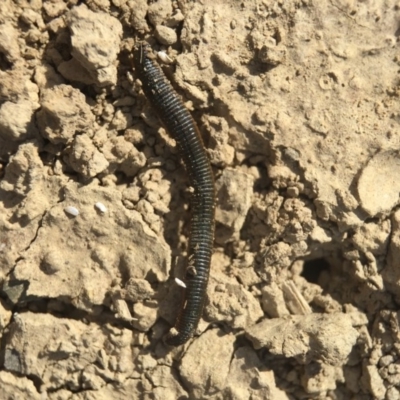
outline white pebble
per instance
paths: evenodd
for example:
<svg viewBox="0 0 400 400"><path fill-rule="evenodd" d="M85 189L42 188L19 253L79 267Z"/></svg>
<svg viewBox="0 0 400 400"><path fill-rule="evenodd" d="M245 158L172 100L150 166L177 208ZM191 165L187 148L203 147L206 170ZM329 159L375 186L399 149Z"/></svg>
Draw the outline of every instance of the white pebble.
<svg viewBox="0 0 400 400"><path fill-rule="evenodd" d="M72 215L73 216L77 216L79 215L79 211L76 207L70 206L66 206L68 207L65 207L64 211L68 214Z"/></svg>
<svg viewBox="0 0 400 400"><path fill-rule="evenodd" d="M162 62L166 64L170 64L174 61L163 51L159 51L158 53L157 51L157 55Z"/></svg>
<svg viewBox="0 0 400 400"><path fill-rule="evenodd" d="M175 278L175 280L176 284L184 288L185 288L187 287L185 283L181 280L179 278Z"/></svg>
<svg viewBox="0 0 400 400"><path fill-rule="evenodd" d="M6 245L5 243L1 243L0 246L0 252L1 252L5 249Z"/></svg>
<svg viewBox="0 0 400 400"><path fill-rule="evenodd" d="M96 204L95 202L95 207L102 213L103 213L107 212L107 208L103 203L99 202L97 202Z"/></svg>

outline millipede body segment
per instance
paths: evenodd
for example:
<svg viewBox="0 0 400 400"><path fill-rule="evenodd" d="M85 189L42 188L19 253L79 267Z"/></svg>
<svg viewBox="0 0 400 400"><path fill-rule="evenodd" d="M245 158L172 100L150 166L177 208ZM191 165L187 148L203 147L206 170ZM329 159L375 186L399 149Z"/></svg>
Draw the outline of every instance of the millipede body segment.
<svg viewBox="0 0 400 400"><path fill-rule="evenodd" d="M174 327L166 337L166 343L173 346L184 344L188 339L192 337L200 319L204 305L209 274L214 236L215 220L215 198L214 179L209 159L198 129L192 117L180 98L166 78L160 67L154 60L149 45L141 44L134 49L134 61L136 76L141 80L144 93L161 121L169 133L176 141L189 177L189 182L193 190L191 201L192 214L191 227L191 233L189 241L188 263L184 281L186 285L183 294L181 310Z"/></svg>

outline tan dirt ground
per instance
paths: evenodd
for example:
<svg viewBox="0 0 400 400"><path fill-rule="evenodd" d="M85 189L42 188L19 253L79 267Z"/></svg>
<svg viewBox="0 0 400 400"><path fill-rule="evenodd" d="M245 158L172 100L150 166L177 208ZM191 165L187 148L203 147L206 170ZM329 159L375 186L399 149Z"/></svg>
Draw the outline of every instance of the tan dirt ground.
<svg viewBox="0 0 400 400"><path fill-rule="evenodd" d="M1 0L0 17L0 399L64 400L149 399L275 399L400 400L400 99L400 1L389 0L206 0L194 2L182 0ZM213 165L218 196L216 237L206 308L195 338L182 348L168 349L161 339L175 321L181 293L173 278L183 276L190 218L190 189L174 142L163 129L144 98L131 63L132 47L143 38L151 43L170 78L199 125Z"/></svg>

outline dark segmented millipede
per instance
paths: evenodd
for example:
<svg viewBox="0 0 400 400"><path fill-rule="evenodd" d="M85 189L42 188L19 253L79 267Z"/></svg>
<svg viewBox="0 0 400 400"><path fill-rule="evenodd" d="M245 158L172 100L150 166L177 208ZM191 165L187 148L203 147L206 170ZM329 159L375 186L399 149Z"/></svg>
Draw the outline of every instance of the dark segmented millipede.
<svg viewBox="0 0 400 400"><path fill-rule="evenodd" d="M192 117L179 96L174 90L158 64L153 60L150 47L142 43L134 49L134 60L136 75L142 82L142 89L157 115L169 133L176 141L182 158L189 176L189 182L193 190L191 198L192 217L191 224L191 233L189 241L188 264L185 275L186 288L183 293L182 306L174 328L170 331L165 340L167 344L174 346L183 344L192 337L200 319L204 305L209 274L214 236L215 222L215 198L214 179L209 159L198 129Z"/></svg>

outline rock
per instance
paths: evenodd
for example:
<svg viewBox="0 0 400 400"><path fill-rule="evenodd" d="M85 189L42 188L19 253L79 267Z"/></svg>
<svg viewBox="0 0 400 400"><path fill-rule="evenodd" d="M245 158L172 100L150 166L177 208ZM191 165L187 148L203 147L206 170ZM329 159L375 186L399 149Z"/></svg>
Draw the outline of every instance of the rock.
<svg viewBox="0 0 400 400"><path fill-rule="evenodd" d="M277 388L275 381L274 374L270 369L268 372L254 350L250 347L239 347L235 352L230 364L229 372L225 386L224 393L224 398L228 398L237 400L260 399L289 400L289 398L284 392Z"/></svg>
<svg viewBox="0 0 400 400"><path fill-rule="evenodd" d="M204 398L216 392L224 389L229 371L229 366L232 356L235 337L231 334L223 334L220 330L215 329L206 331L203 335L195 339L182 358L180 369L180 375L185 386L193 398ZM209 362L214 359L216 362Z"/></svg>
<svg viewBox="0 0 400 400"><path fill-rule="evenodd" d="M0 138L16 141L21 141L33 136L36 131L36 129L33 121L34 109L31 102L26 100L22 100L16 103L8 101L2 104L0 108Z"/></svg>
<svg viewBox="0 0 400 400"><path fill-rule="evenodd" d="M44 63L35 69L34 79L37 84L42 90L46 88L47 89L52 87L58 85L65 83L63 79L50 64Z"/></svg>
<svg viewBox="0 0 400 400"><path fill-rule="evenodd" d="M37 119L40 130L43 136L50 140L53 144L65 143L71 140L77 133L84 132L93 126L94 120L94 116L91 111L89 106L86 102L85 97L79 90L67 85L62 84L49 89L45 89L42 94L41 103L42 107L37 114Z"/></svg>
<svg viewBox="0 0 400 400"><path fill-rule="evenodd" d="M93 77L91 73L84 67L79 63L79 61L74 58L70 59L70 60L62 62L58 65L57 70L65 79L72 81L79 82L83 83L87 85L91 85L97 83L97 79Z"/></svg>
<svg viewBox="0 0 400 400"><path fill-rule="evenodd" d="M305 373L301 378L301 382L306 393L315 394L319 394L326 393L331 390L332 391L337 388L337 382L344 382L343 372L341 367L339 367L312 362L305 367Z"/></svg>
<svg viewBox="0 0 400 400"><path fill-rule="evenodd" d="M49 17L54 18L60 16L67 8L67 4L60 2L56 3L45 3L43 4L43 8L46 13Z"/></svg>
<svg viewBox="0 0 400 400"><path fill-rule="evenodd" d="M10 321L12 316L12 312L6 309L3 304L4 303L0 302L0 340L1 338L3 333Z"/></svg>
<svg viewBox="0 0 400 400"><path fill-rule="evenodd" d="M114 383L111 378L110 383L104 384L96 390L84 390L78 393L74 393L74 400L88 400L87 392L94 393L95 400L107 400L111 399L116 400L126 400L127 398L138 399L143 395L144 386L150 392L152 388L146 387L146 382L148 385L148 381L144 376L143 379L129 379L122 385L118 383ZM49 393L49 400L69 400L71 396L71 391L65 391L61 389L54 393Z"/></svg>
<svg viewBox="0 0 400 400"><path fill-rule="evenodd" d="M232 168L226 168L223 172L221 176L216 182L217 205L216 210L216 221L222 225L228 230L224 233L224 237L229 238L233 235L238 235L244 223L248 211L251 205L251 198L253 190L253 180L251 175Z"/></svg>
<svg viewBox="0 0 400 400"><path fill-rule="evenodd" d="M361 379L364 382L371 392L376 400L381 400L385 399L386 387L382 378L379 373L378 368L374 365L366 365L364 368L363 375Z"/></svg>
<svg viewBox="0 0 400 400"><path fill-rule="evenodd" d="M69 163L74 170L86 177L91 178L104 171L109 166L108 162L104 156L93 144L91 139L85 134L76 136L72 145L72 148L69 154Z"/></svg>
<svg viewBox="0 0 400 400"><path fill-rule="evenodd" d="M161 25L157 25L154 33L156 38L161 44L168 45L173 45L177 40L177 35L175 31L171 28Z"/></svg>
<svg viewBox="0 0 400 400"><path fill-rule="evenodd" d="M146 164L146 158L143 153L138 150L133 144L127 141L121 136L117 136L107 140L101 148L102 152L110 165L109 171L120 170L128 176L135 176L140 169Z"/></svg>
<svg viewBox="0 0 400 400"><path fill-rule="evenodd" d="M149 373L149 378L153 385L152 395L155 400L173 399L177 399L187 397L187 394L180 384L178 377L174 370L165 365L159 365Z"/></svg>
<svg viewBox="0 0 400 400"><path fill-rule="evenodd" d="M388 249L387 262L386 267L382 270L382 275L386 288L395 294L396 298L400 300L400 270L398 266L398 261L400 258L400 210L398 210L392 215L391 220L392 230L389 244Z"/></svg>
<svg viewBox="0 0 400 400"><path fill-rule="evenodd" d="M132 27L139 31L148 32L149 28L147 24L146 17L148 11L148 7L147 0L137 0L128 2L131 9L131 21Z"/></svg>
<svg viewBox="0 0 400 400"><path fill-rule="evenodd" d="M125 329L112 330L102 329L96 324L87 324L71 319L57 318L51 315L27 312L14 317L14 321L10 326L10 330L5 340L5 359L4 366L6 370L33 377L45 383L41 388L53 391L63 388L71 390L93 389L106 384L112 378L118 380L125 379L133 372L132 354L130 348L132 337L131 332ZM119 371L119 379L115 374L114 368Z"/></svg>
<svg viewBox="0 0 400 400"><path fill-rule="evenodd" d="M229 128L228 124L225 119L219 117L213 116L208 116L205 122L206 128L210 137L208 152L210 157L210 160L213 165L222 166L226 166L232 164L234 159L235 151L234 147L229 144Z"/></svg>
<svg viewBox="0 0 400 400"><path fill-rule="evenodd" d="M127 300L134 302L137 302L152 298L154 294L154 291L151 286L149 282L144 279L136 279L132 278L126 283L125 287L121 292L121 296Z"/></svg>
<svg viewBox="0 0 400 400"><path fill-rule="evenodd" d="M141 331L148 331L155 323L157 319L158 314L157 309L158 308L156 304L136 303L133 307L134 316L135 320L132 321L132 326L137 329Z"/></svg>
<svg viewBox="0 0 400 400"><path fill-rule="evenodd" d="M27 100L31 102L31 107L35 110L40 107L38 94L39 90L38 86L33 82L31 80L31 76L26 70L19 68L5 71L0 70L0 79L1 83L0 88L0 98L4 101L10 101L16 104L23 100Z"/></svg>
<svg viewBox="0 0 400 400"><path fill-rule="evenodd" d="M0 182L0 188L8 192L12 192L16 195L25 196L43 179L43 164L39 155L38 146L34 143L20 144L18 151L10 159L10 161L6 168L4 177Z"/></svg>
<svg viewBox="0 0 400 400"><path fill-rule="evenodd" d="M115 64L119 50L122 34L122 25L117 19L105 13L99 12L91 12L84 3L71 9L68 20L71 33L72 55L89 73L99 86L105 86L117 83L117 72Z"/></svg>
<svg viewBox="0 0 400 400"><path fill-rule="evenodd" d="M263 45L259 51L258 57L262 63L264 63L275 67L285 61L287 51L286 46L282 45Z"/></svg>
<svg viewBox="0 0 400 400"><path fill-rule="evenodd" d="M346 361L358 337L358 332L352 326L351 317L345 314L336 313L334 314L312 314L300 316L294 315L284 318L266 319L246 330L246 335L252 342L256 349L266 347L271 353L288 357L295 357L300 363L308 363L312 361L319 361L329 365L335 366L340 365Z"/></svg>
<svg viewBox="0 0 400 400"><path fill-rule="evenodd" d="M286 306L285 300L284 298L282 289L279 288L274 282L269 285L264 286L262 290L262 305L263 309L270 317L275 318L283 317L290 314Z"/></svg>
<svg viewBox="0 0 400 400"><path fill-rule="evenodd" d="M234 328L245 328L253 324L264 315L259 303L255 297L247 290L240 285L234 279L211 270L211 278L207 290L209 301L205 309L205 313L208 319L215 321L224 321Z"/></svg>
<svg viewBox="0 0 400 400"><path fill-rule="evenodd" d="M356 230L355 233L352 237L352 241L356 249L360 250L364 253L370 252L375 255L382 255L386 254L387 249L389 240L389 236L391 232L391 227L390 220L386 220L379 223L366 223Z"/></svg>
<svg viewBox="0 0 400 400"><path fill-rule="evenodd" d="M20 51L18 41L18 32L8 21L0 25L0 53L2 53L10 63L16 62L20 57Z"/></svg>
<svg viewBox="0 0 400 400"><path fill-rule="evenodd" d="M172 12L172 4L170 0L159 0L149 5L148 10L148 17L150 22L153 26L157 26L163 23L171 16Z"/></svg>
<svg viewBox="0 0 400 400"><path fill-rule="evenodd" d="M372 218L378 214L388 214L399 202L400 182L397 178L400 173L400 162L399 151L390 150L380 152L373 156L369 161L367 165L362 171L358 181L357 189L360 200L361 206Z"/></svg>
<svg viewBox="0 0 400 400"><path fill-rule="evenodd" d="M37 390L31 380L25 377L18 377L11 373L6 371L0 371L0 379L1 395L3 399L20 399L41 400L43 399L42 395Z"/></svg>

